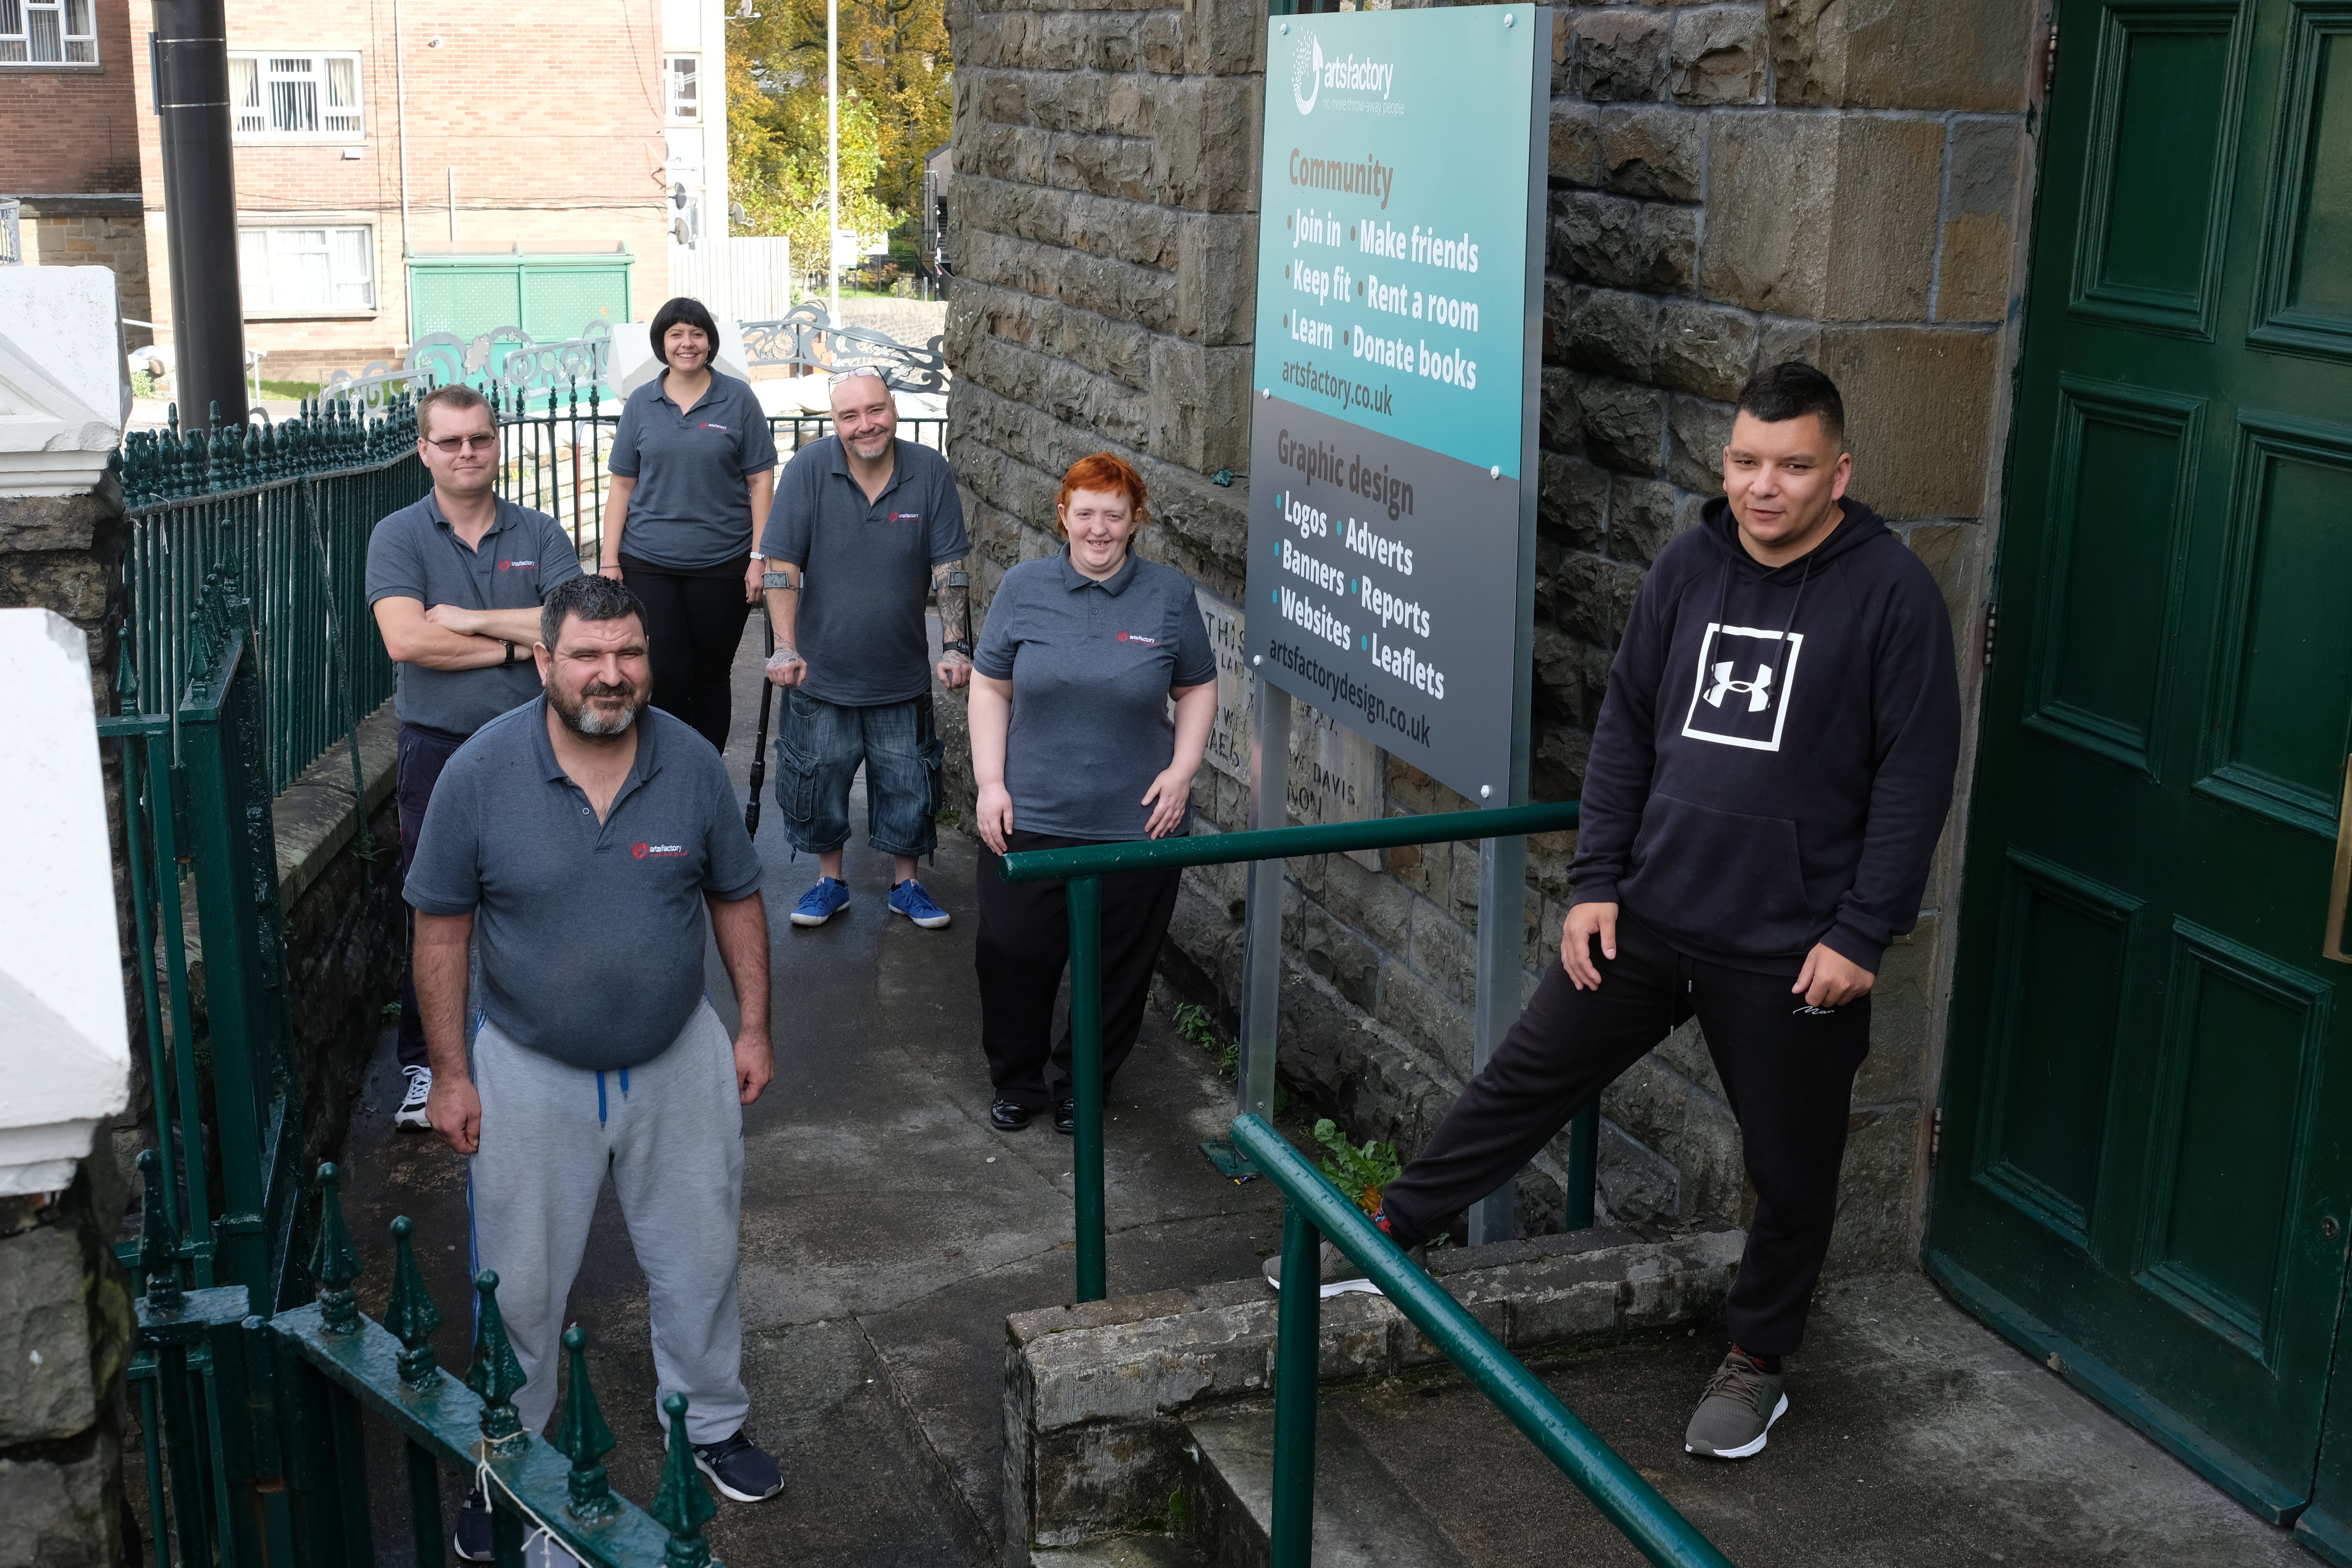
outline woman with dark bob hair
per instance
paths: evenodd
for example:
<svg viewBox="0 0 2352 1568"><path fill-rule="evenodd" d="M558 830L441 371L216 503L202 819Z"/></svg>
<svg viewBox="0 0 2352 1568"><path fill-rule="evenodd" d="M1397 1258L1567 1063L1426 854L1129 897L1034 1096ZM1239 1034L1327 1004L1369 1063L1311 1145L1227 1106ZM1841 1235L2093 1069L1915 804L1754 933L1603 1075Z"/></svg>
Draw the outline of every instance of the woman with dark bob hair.
<svg viewBox="0 0 2352 1568"><path fill-rule="evenodd" d="M773 498L777 450L764 414L751 385L710 368L719 345L719 329L701 302L681 296L665 303L650 328L653 351L667 367L658 377L628 395L614 439L598 571L625 583L645 605L655 704L687 722L723 752L730 724L730 672L750 606L760 595L763 566L753 548Z"/></svg>
<svg viewBox="0 0 2352 1568"><path fill-rule="evenodd" d="M1215 714L1215 662L1191 579L1174 567L1141 559L1131 547L1148 517L1144 482L1127 460L1106 451L1080 459L1065 473L1056 500L1056 531L1068 542L1061 554L1021 563L1005 574L992 602L974 658L969 710L980 837L976 960L982 1011L982 1040L994 1088L993 1125L1016 1131L1050 1104L1058 1131L1075 1131L1069 1030L1048 1048L1054 1005L1067 952L1067 906L1062 883L1004 883L1000 857L1009 852L1163 837L1182 826ZM1138 1037L1153 963L1173 912L1180 873L1173 869L1106 876L1101 889L1103 1078L1107 1089Z"/></svg>

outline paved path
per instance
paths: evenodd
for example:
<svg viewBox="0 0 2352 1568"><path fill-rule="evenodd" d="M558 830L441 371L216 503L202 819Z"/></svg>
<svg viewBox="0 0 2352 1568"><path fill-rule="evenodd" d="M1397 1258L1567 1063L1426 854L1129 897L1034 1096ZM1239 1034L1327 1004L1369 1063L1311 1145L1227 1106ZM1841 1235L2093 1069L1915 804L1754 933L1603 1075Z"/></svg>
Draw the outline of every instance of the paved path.
<svg viewBox="0 0 2352 1568"><path fill-rule="evenodd" d="M957 923L930 932L883 913L890 865L863 849L863 804L845 870L855 901L824 928L797 931L782 918L816 871L809 857L793 864L771 798L756 842L768 870L778 1078L747 1116L742 1291L754 1434L777 1453L789 1482L785 1497L754 1510L725 1504L710 1539L730 1568L776 1564L973 1564L992 1560L999 1536L1003 1317L1073 1298L1071 1142L1043 1121L1011 1135L988 1126L989 1084L977 1043L972 841L950 833L920 875ZM1247 1276L1277 1243L1278 1208L1270 1188L1223 1182L1196 1151L1230 1116L1232 1085L1155 1010L1109 1103L1109 1280L1114 1294ZM352 1222L368 1257L362 1302L380 1317L390 1279L385 1225L400 1212L415 1217L427 1279L448 1321L436 1342L444 1366L466 1364L464 1162L434 1139L389 1132L397 1078L388 1048L380 1048L356 1110L346 1153ZM608 1188L571 1310L590 1333L597 1394L621 1441L607 1465L624 1495L649 1501L657 1476L645 1288ZM730 767L745 780L756 717L759 620L752 620L741 662ZM398 1493L377 1499L385 1563L406 1560ZM627 963L626 931L582 933ZM728 986L714 956L710 993L732 1025ZM388 1446L373 1468L388 1488L399 1467Z"/></svg>

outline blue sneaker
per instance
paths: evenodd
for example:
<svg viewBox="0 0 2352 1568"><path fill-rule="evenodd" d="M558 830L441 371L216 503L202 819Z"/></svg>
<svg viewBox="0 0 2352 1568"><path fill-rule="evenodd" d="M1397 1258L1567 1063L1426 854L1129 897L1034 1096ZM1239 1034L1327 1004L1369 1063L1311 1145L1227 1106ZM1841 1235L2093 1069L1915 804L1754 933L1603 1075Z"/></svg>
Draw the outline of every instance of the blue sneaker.
<svg viewBox="0 0 2352 1568"><path fill-rule="evenodd" d="M907 916L916 926L926 929L940 929L950 925L951 917L934 901L918 880L909 879L894 886L889 895L888 907L892 911Z"/></svg>
<svg viewBox="0 0 2352 1568"><path fill-rule="evenodd" d="M845 881L824 876L803 896L790 916L793 925L806 927L821 926L848 903L849 894Z"/></svg>

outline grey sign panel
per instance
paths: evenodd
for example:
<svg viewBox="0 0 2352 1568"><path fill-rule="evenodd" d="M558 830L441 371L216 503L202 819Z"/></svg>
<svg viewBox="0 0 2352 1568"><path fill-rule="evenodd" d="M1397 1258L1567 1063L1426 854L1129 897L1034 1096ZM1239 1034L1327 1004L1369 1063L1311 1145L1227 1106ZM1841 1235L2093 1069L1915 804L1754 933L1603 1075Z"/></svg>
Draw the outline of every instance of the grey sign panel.
<svg viewBox="0 0 2352 1568"><path fill-rule="evenodd" d="M1246 644L1254 667L1277 686L1368 735L1379 745L1477 802L1505 803L1510 792L1520 586L1521 485L1516 480L1274 396L1258 398L1254 408Z"/></svg>

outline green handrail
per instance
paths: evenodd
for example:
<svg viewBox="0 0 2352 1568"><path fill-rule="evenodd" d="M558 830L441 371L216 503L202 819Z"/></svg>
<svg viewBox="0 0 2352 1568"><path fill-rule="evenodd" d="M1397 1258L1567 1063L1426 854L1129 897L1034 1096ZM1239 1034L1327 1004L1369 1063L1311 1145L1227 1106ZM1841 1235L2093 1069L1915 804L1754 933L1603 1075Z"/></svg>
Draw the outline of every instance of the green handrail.
<svg viewBox="0 0 2352 1568"><path fill-rule="evenodd" d="M1080 1302L1104 1300L1108 1292L1103 1153L1100 978L1100 877L1138 870L1244 862L1565 830L1580 821L1580 803L1565 802L1303 826L1121 842L1006 855L999 874L1007 882L1067 879L1071 961L1073 1085L1076 1111L1074 1160L1076 1297ZM1570 1229L1589 1227L1597 1107L1587 1107L1577 1119L1568 1219Z"/></svg>
<svg viewBox="0 0 2352 1568"><path fill-rule="evenodd" d="M1211 865L1560 831L1578 826L1580 805L1574 801L1438 814L1396 816L1374 820L1119 842L1005 856L1001 875L1008 882L1067 879L1137 870Z"/></svg>
<svg viewBox="0 0 2352 1568"><path fill-rule="evenodd" d="M1573 1414L1263 1119L1244 1114L1232 1122L1233 1141L1284 1194L1286 1200L1283 1278L1295 1282L1318 1280L1318 1241L1328 1239L1361 1268L1390 1300L1601 1512L1632 1544L1659 1568L1732 1568L1729 1561L1630 1466ZM1319 1356L1319 1290L1310 1288L1283 1289L1279 1307L1271 1561L1274 1568L1307 1568L1311 1551L1314 1425Z"/></svg>

